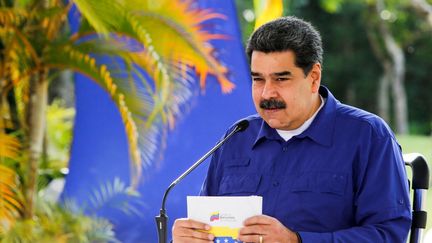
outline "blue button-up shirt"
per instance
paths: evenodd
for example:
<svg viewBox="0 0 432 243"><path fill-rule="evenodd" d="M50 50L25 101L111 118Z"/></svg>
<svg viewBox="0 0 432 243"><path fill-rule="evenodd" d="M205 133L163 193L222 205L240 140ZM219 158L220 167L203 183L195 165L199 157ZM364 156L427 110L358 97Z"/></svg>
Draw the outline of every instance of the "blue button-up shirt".
<svg viewBox="0 0 432 243"><path fill-rule="evenodd" d="M236 134L213 155L205 182L200 195L236 196L241 195L259 195L263 197L263 213L276 218L291 230L299 232L304 243L311 242L405 242L410 226L411 218L407 178L400 147L391 131L382 119L370 113L338 102L325 87L320 87L320 93L327 101L311 124L304 132L287 141L283 140L275 129L270 128L258 115L248 117L250 124L246 131Z"/></svg>

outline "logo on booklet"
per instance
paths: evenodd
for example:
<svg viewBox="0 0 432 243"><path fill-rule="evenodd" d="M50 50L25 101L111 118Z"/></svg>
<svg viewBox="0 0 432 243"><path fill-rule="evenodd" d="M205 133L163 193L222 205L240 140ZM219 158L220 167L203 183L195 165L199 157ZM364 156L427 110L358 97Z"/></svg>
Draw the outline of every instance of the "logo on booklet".
<svg viewBox="0 0 432 243"><path fill-rule="evenodd" d="M211 214L210 217L210 222L217 221L220 219L219 214L219 212L215 212Z"/></svg>
<svg viewBox="0 0 432 243"><path fill-rule="evenodd" d="M229 213L212 212L210 216L210 222L220 221L221 222L234 222L236 221L236 217L233 215Z"/></svg>

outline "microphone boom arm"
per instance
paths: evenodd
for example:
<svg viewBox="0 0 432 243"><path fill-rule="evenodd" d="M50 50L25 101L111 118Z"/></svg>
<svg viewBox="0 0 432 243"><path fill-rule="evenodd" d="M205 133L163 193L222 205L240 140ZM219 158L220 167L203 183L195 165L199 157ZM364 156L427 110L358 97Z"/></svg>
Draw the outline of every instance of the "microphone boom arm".
<svg viewBox="0 0 432 243"><path fill-rule="evenodd" d="M165 192L163 198L161 207L159 215L155 217L157 225L158 233L159 243L167 243L167 225L168 217L166 213L165 206L166 201L168 193L170 192L173 187L185 177L189 174L212 154L228 140L232 136L236 133L240 131L244 131L248 127L249 123L247 120L242 120L244 121L239 122L233 131L232 131L223 139L217 143L214 147L198 160L188 169L176 179L172 182Z"/></svg>

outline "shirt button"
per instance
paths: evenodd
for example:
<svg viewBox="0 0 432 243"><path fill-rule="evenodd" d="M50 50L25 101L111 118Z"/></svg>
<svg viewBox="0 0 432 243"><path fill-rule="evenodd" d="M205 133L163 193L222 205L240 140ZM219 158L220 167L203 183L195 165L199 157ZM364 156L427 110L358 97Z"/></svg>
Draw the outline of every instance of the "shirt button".
<svg viewBox="0 0 432 243"><path fill-rule="evenodd" d="M284 146L283 149L284 153L285 152L289 149L288 148Z"/></svg>
<svg viewBox="0 0 432 243"><path fill-rule="evenodd" d="M273 186L275 187L279 186L279 182L278 181L274 181L276 182L273 182Z"/></svg>

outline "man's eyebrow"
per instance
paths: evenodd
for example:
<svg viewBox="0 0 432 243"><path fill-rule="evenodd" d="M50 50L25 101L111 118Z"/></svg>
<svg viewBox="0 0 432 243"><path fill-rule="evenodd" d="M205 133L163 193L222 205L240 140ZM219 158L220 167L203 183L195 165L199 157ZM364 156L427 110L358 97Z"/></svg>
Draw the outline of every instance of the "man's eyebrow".
<svg viewBox="0 0 432 243"><path fill-rule="evenodd" d="M281 71L283 72L278 72L272 74L275 76L290 76L293 74L289 71Z"/></svg>
<svg viewBox="0 0 432 243"><path fill-rule="evenodd" d="M293 74L289 71L281 71L283 72L277 72L271 74L274 76L290 76ZM251 76L262 76L262 74L260 73L251 71Z"/></svg>

